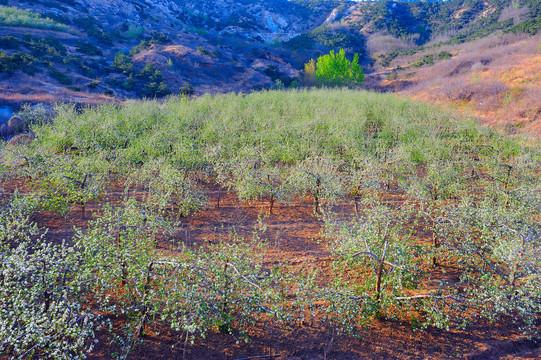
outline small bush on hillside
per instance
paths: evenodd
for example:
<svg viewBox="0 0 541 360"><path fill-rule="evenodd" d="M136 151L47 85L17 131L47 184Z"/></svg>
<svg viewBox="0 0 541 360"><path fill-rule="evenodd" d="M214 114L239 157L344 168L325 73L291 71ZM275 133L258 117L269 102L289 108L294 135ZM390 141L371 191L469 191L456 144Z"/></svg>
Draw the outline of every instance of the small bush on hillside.
<svg viewBox="0 0 541 360"><path fill-rule="evenodd" d="M199 46L196 48L198 52L204 55L209 56L214 56L214 53L207 49L202 46Z"/></svg>
<svg viewBox="0 0 541 360"><path fill-rule="evenodd" d="M412 63L412 67L420 67L424 65L433 65L434 63L434 55L432 54L424 54L419 60L413 64Z"/></svg>
<svg viewBox="0 0 541 360"><path fill-rule="evenodd" d="M170 38L163 34L158 32L152 32L150 37L146 40L141 41L136 47L132 48L129 52L131 56L135 56L136 55L142 51L149 48L154 44L164 44L170 42L171 40Z"/></svg>
<svg viewBox="0 0 541 360"><path fill-rule="evenodd" d="M59 57L65 57L67 54L67 50L65 46L57 39L51 36L49 36L42 38L33 37L27 34L23 35L23 45L30 50L33 56L38 57L48 56Z"/></svg>
<svg viewBox="0 0 541 360"><path fill-rule="evenodd" d="M138 39L142 36L144 32L144 28L138 25L133 24L129 25L127 23L123 23L121 26L120 31L120 36L125 39Z"/></svg>
<svg viewBox="0 0 541 360"><path fill-rule="evenodd" d="M146 40L144 40L136 46L130 50L129 54L132 56L134 56L136 55L142 51L151 47L152 45L152 43Z"/></svg>
<svg viewBox="0 0 541 360"><path fill-rule="evenodd" d="M108 45L113 45L113 43L110 36L105 32L101 26L94 18L90 17L80 17L73 20L74 24L78 25L80 27L90 36L98 40L102 43Z"/></svg>
<svg viewBox="0 0 541 360"><path fill-rule="evenodd" d="M16 71L19 70L31 75L35 74L35 68L34 64L38 60L31 55L23 53L14 53L12 56L4 52L0 51L0 73L2 72L12 74Z"/></svg>
<svg viewBox="0 0 541 360"><path fill-rule="evenodd" d="M18 49L21 43L18 38L11 36L4 36L0 37L0 48L7 49Z"/></svg>
<svg viewBox="0 0 541 360"><path fill-rule="evenodd" d="M452 54L449 52L445 51L441 51L438 55L438 57L437 57L439 60L448 59L452 57Z"/></svg>
<svg viewBox="0 0 541 360"><path fill-rule="evenodd" d="M188 83L190 82L185 82L183 86L179 88L179 92L180 94L189 96L193 94L194 94L194 90L192 86Z"/></svg>
<svg viewBox="0 0 541 360"><path fill-rule="evenodd" d="M117 54L114 59L113 66L114 71L128 75L133 73L134 71L134 67L130 56L123 54Z"/></svg>
<svg viewBox="0 0 541 360"><path fill-rule="evenodd" d="M171 94L171 91L167 85L162 81L160 82L153 82L147 83L144 87L142 92L144 96L156 97L160 98L168 95Z"/></svg>
<svg viewBox="0 0 541 360"><path fill-rule="evenodd" d="M104 54L103 53L100 48L99 48L93 44L87 41L77 41L76 45L77 51L92 56L101 56Z"/></svg>
<svg viewBox="0 0 541 360"><path fill-rule="evenodd" d="M94 80L93 81L87 84L86 86L91 89L93 89L97 87L98 87L101 82L102 81Z"/></svg>
<svg viewBox="0 0 541 360"><path fill-rule="evenodd" d="M158 44L166 44L171 42L172 40L165 34L161 33L157 31L151 31L149 36L149 40L151 43Z"/></svg>
<svg viewBox="0 0 541 360"><path fill-rule="evenodd" d="M72 78L53 67L52 66L49 70L49 74L62 85L71 85L74 83L73 82Z"/></svg>
<svg viewBox="0 0 541 360"><path fill-rule="evenodd" d="M136 77L140 80L145 84L141 93L146 96L157 97L163 97L170 94L172 92L163 81L163 74L151 64L147 64Z"/></svg>

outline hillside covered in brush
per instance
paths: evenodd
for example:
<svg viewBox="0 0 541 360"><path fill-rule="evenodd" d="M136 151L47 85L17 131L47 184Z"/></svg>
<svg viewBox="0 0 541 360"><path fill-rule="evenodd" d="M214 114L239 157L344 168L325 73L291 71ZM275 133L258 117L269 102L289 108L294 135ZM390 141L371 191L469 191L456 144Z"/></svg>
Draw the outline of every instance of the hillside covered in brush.
<svg viewBox="0 0 541 360"><path fill-rule="evenodd" d="M162 97L168 94L243 91L280 86L301 86L304 63L331 50L345 49L349 54L360 53L367 73L378 63L387 64L402 51L409 51L432 41L442 41L452 44L467 41L499 31L524 32L534 34L539 30L539 3L532 0L513 1L509 0L425 2L380 1L374 2L330 1L246 1L242 0L200 1L163 0L159 1L125 0L110 2L95 0L80 1L76 0L1 0L0 5L0 100L13 103L70 100L82 103L93 103L133 97Z"/></svg>

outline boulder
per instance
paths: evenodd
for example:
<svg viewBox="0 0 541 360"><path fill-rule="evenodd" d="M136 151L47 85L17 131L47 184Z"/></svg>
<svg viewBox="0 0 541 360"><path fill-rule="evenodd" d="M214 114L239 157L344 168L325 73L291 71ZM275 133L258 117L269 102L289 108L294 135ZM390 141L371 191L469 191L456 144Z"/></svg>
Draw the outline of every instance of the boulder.
<svg viewBox="0 0 541 360"><path fill-rule="evenodd" d="M19 116L14 116L9 119L8 123L8 127L10 128L12 133L18 133L24 131L26 127L26 123L25 123L24 119Z"/></svg>
<svg viewBox="0 0 541 360"><path fill-rule="evenodd" d="M34 139L35 138L33 134L20 134L10 139L7 143L8 146L26 145L30 145L30 144Z"/></svg>
<svg viewBox="0 0 541 360"><path fill-rule="evenodd" d="M2 124L1 126L0 124L0 137L5 137L10 135L10 129L6 124Z"/></svg>

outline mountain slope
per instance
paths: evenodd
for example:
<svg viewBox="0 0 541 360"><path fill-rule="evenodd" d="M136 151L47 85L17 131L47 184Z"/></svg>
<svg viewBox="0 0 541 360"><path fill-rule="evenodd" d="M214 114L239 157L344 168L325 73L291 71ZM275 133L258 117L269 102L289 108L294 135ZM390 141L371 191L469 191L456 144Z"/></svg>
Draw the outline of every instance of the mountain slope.
<svg viewBox="0 0 541 360"><path fill-rule="evenodd" d="M114 2L102 0L0 0L0 101L17 103L68 100L83 103L91 103L138 97L160 97L172 93L198 94L268 88L277 85L299 85L303 63L333 49L345 48L349 54L356 52L364 56L363 64L367 72L380 71L382 67L390 67L396 57L423 51L437 43L459 43L487 35L499 29L536 32L540 4L534 0L488 0L484 2L461 0L445 2L398 2L389 0L377 2L286 0L199 0L119 0Z"/></svg>

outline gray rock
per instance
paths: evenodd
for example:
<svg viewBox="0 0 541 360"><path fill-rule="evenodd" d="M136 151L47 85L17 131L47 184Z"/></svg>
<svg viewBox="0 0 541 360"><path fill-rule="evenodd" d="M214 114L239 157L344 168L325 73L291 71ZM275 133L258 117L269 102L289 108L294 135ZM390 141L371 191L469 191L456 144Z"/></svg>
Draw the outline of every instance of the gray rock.
<svg viewBox="0 0 541 360"><path fill-rule="evenodd" d="M6 124L2 124L1 126L0 124L0 137L5 137L10 135L10 129Z"/></svg>
<svg viewBox="0 0 541 360"><path fill-rule="evenodd" d="M35 137L31 134L20 134L10 139L7 143L8 146L27 145L28 145L33 141Z"/></svg>
<svg viewBox="0 0 541 360"><path fill-rule="evenodd" d="M18 133L24 131L26 127L26 124L23 118L19 116L14 116L9 119L8 123L8 127L10 128L13 133Z"/></svg>

